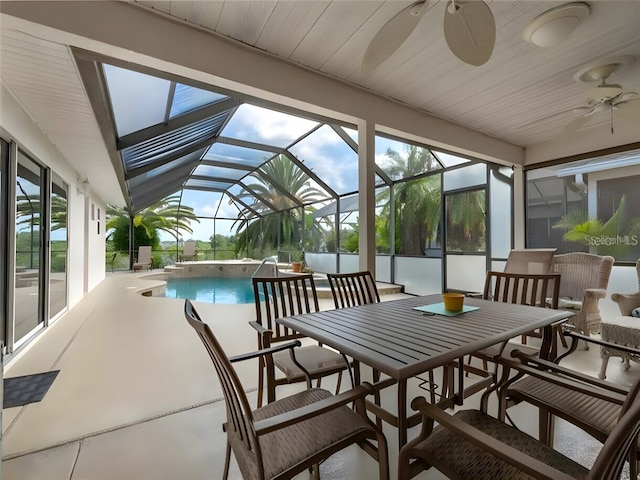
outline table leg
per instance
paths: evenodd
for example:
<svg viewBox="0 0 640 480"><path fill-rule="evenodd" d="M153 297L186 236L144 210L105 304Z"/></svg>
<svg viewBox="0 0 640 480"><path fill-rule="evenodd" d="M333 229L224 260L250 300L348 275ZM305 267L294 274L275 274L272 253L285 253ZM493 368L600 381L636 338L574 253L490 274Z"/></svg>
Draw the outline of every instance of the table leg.
<svg viewBox="0 0 640 480"><path fill-rule="evenodd" d="M406 399L407 400L407 379L399 379L397 389L398 393L397 418L398 438L399 448L402 448L407 442L407 431L408 425Z"/></svg>
<svg viewBox="0 0 640 480"><path fill-rule="evenodd" d="M543 338L541 346L539 353L540 358L546 360L554 360L557 355L557 345L555 341L555 331L553 326L548 325L543 328Z"/></svg>

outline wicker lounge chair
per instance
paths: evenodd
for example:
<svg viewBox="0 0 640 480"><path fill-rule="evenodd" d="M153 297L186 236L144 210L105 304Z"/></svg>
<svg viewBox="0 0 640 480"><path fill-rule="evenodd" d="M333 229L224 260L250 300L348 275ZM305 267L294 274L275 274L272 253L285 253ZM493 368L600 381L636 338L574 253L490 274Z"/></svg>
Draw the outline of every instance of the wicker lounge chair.
<svg viewBox="0 0 640 480"><path fill-rule="evenodd" d="M628 346L640 349L640 319L636 316L632 316L634 310L640 307L640 259L636 263L636 271L638 279L638 292L630 294L618 293L612 294L611 299L618 304L622 316L611 319L603 319L601 326L601 336L602 340L614 343ZM602 379L606 378L606 371L609 358L613 356L621 357L625 364L625 369L630 368L630 361L640 362L640 356L636 355L632 355L622 350L614 348L601 347L601 370L598 377Z"/></svg>
<svg viewBox="0 0 640 480"><path fill-rule="evenodd" d="M557 249L555 248L545 248L543 249L514 249L510 251L504 270L505 273L540 274L548 274L551 267L553 256Z"/></svg>
<svg viewBox="0 0 640 480"><path fill-rule="evenodd" d="M598 301L606 296L606 291L614 260L612 256L600 256L592 254L579 252L554 255L551 269L551 273L558 273L562 276L561 280L559 308L575 310L577 316L569 322L576 326L577 331L587 336L600 330L601 318Z"/></svg>
<svg viewBox="0 0 640 480"><path fill-rule="evenodd" d="M228 421L223 426L227 436L227 443L223 479L228 479L230 458L232 450L245 480L289 479L313 466L315 478L319 478L319 464L322 460L352 444L360 444L379 462L379 478L385 480L389 479L387 443L383 433L366 417L363 398L374 390L370 384L365 384L336 396L323 389L309 389L282 399L257 410L251 410L244 389L232 363L278 352L292 353L295 346L299 346L298 340L272 348L228 358L209 326L202 322L190 301L185 300L185 317L201 339L215 366L224 394ZM357 405L355 411L347 406L353 401Z"/></svg>
<svg viewBox="0 0 640 480"><path fill-rule="evenodd" d="M317 295L312 275L291 275L276 277L256 277L252 278L257 320L250 323L258 333L258 348L262 349L280 343L305 337L280 325L275 321L282 317L314 312L319 310ZM262 399L266 381L267 403L276 399L276 386L305 381L303 373L287 352L281 352L271 355L267 355L259 358L258 407L262 406ZM295 349L295 360L309 372L312 379L316 379L319 387L321 377L338 374L336 394L340 388L342 373L348 366L345 357L333 350L317 345L308 345ZM285 375L276 377L276 368Z"/></svg>

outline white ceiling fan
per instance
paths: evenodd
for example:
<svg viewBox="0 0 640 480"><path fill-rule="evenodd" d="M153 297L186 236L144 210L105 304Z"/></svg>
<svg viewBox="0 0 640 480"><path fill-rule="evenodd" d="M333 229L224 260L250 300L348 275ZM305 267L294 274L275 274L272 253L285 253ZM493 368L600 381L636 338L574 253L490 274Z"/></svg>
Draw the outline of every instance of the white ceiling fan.
<svg viewBox="0 0 640 480"><path fill-rule="evenodd" d="M495 42L496 32L495 20L491 11L487 4L481 0L449 0L445 10L443 26L445 39L449 48L458 58L466 63L476 66L486 63L491 56ZM365 53L362 64L362 72L368 73L388 59L407 39L416 28L421 18L429 9L430 0L421 0L400 11L381 28L371 41Z"/></svg>
<svg viewBox="0 0 640 480"><path fill-rule="evenodd" d="M561 134L574 132L582 128L593 118L599 114L607 113L610 117L611 134L614 134L614 128L613 117L616 115L631 121L640 121L640 99L637 92L628 91L624 91L621 85L606 83L606 77L603 77L600 84L596 87L589 89L585 95L587 106L577 107L572 111L581 113L561 130Z"/></svg>
<svg viewBox="0 0 640 480"><path fill-rule="evenodd" d="M608 114L610 119L611 133L614 133L614 115L630 121L640 121L640 96L636 91L624 90L622 86L618 84L608 83L608 79L617 69L634 62L633 57L618 57L605 63L587 66L576 73L574 77L578 82L598 82L598 85L585 91L584 98L585 104L565 110L540 118L521 127L526 128L542 124L572 114L578 115L559 131L559 134L570 134L586 126L588 122L602 114Z"/></svg>

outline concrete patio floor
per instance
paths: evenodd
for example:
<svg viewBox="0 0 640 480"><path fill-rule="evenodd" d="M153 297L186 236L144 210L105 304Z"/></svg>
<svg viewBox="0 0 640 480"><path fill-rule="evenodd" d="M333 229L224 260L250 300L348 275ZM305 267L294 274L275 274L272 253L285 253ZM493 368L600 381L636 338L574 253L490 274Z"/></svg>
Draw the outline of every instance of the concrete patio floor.
<svg viewBox="0 0 640 480"><path fill-rule="evenodd" d="M108 275L105 280L34 342L11 359L4 372L5 378L60 369L59 375L41 402L3 410L2 475L5 480L154 479L221 479L225 450L225 435L220 427L226 417L222 393L212 365L201 343L184 319L182 300L142 296L135 292L158 283L137 273L124 272ZM256 335L247 322L254 317L254 305L219 305L196 303L196 308L218 336L229 355L255 350ZM322 479L377 479L377 467L373 460L356 447L350 447L321 464ZM555 446L588 466L601 445L564 422L558 422ZM578 351L565 364L596 376L600 366L599 351L593 348L588 351ZM509 411L521 429L535 435L537 424L535 410L522 404ZM235 365L254 405L258 363L250 361ZM627 372L618 361L611 361L608 372L608 380L630 385L640 372L636 364ZM391 475L395 479L397 468L397 438L393 428L385 424L385 431L390 447ZM410 381L409 398L425 394L416 381ZM393 388L384 391L383 404L392 405L395 398ZM419 475L420 480L444 478L432 469ZM279 396L298 390L301 386L296 385L277 390ZM239 470L232 460L230 479L240 479ZM462 408L476 407L478 398L472 396ZM333 308L333 300L321 299L322 308ZM333 378L322 384L331 391ZM383 301L404 295L383 295ZM298 478L310 478L306 472Z"/></svg>

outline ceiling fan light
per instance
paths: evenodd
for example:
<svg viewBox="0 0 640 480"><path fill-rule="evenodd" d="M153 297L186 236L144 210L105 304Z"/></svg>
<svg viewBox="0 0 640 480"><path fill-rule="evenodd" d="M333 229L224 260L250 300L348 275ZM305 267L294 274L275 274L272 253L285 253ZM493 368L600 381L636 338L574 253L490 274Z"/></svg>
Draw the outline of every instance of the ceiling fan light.
<svg viewBox="0 0 640 480"><path fill-rule="evenodd" d="M529 42L541 47L549 47L557 45L567 39L573 32L589 14L589 5L582 3L572 3L560 6L547 11L532 20L525 30L524 35L524 39Z"/></svg>

